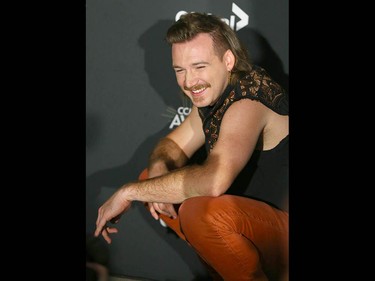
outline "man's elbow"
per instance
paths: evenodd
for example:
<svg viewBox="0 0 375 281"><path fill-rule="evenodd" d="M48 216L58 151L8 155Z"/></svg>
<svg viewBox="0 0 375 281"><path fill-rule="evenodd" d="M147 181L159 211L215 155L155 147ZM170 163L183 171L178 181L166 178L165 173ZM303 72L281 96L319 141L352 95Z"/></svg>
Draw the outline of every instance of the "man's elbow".
<svg viewBox="0 0 375 281"><path fill-rule="evenodd" d="M227 178L223 178L219 177L221 178L215 181L214 181L209 189L209 196L217 197L223 195L229 188L232 183L232 180L230 180Z"/></svg>

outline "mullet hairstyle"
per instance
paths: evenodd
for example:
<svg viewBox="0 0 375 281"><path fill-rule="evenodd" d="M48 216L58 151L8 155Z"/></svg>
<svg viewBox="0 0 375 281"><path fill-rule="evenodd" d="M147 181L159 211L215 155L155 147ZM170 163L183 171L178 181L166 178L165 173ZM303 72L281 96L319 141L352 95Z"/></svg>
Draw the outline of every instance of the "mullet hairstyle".
<svg viewBox="0 0 375 281"><path fill-rule="evenodd" d="M252 70L252 66L250 60L247 49L242 44L233 30L222 19L217 16L204 13L192 12L183 15L168 29L165 40L171 45L175 43L180 43L192 40L194 38L201 33L205 33L209 34L213 41L213 46L216 54L222 59L225 52L230 49L234 55L235 59L235 63L233 68L231 71L230 84L233 85L240 80L239 79Z"/></svg>

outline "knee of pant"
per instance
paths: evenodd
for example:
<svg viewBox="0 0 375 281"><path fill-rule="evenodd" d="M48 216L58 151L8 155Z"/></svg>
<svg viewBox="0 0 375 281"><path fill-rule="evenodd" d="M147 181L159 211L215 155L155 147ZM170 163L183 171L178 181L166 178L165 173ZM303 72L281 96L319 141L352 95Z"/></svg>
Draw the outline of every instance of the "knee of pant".
<svg viewBox="0 0 375 281"><path fill-rule="evenodd" d="M184 221L186 225L187 224L192 223L205 212L206 207L204 206L207 204L207 200L202 200L203 197L193 197L184 201L181 205L179 209L179 213L180 221Z"/></svg>
<svg viewBox="0 0 375 281"><path fill-rule="evenodd" d="M220 197L195 197L187 199L183 202L179 209L179 216L181 228L188 240L191 236L197 235L201 235L202 231L209 232L210 229L214 227L213 221L217 219L219 211L223 207L222 204L223 203Z"/></svg>

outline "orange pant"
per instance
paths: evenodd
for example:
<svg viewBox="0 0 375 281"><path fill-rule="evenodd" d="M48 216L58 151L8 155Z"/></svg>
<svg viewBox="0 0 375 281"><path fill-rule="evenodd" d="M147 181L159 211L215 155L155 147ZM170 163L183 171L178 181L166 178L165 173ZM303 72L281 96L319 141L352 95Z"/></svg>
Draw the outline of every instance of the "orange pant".
<svg viewBox="0 0 375 281"><path fill-rule="evenodd" d="M182 239L188 242L206 264L215 280L227 280L231 281L242 280L288 280L288 261L289 219L288 213L279 210L259 201L243 197L231 195L223 195L218 197L210 197L206 196L189 198L179 205L177 218L173 219L161 214L160 216L167 225ZM140 174L140 179L147 179L147 169Z"/></svg>

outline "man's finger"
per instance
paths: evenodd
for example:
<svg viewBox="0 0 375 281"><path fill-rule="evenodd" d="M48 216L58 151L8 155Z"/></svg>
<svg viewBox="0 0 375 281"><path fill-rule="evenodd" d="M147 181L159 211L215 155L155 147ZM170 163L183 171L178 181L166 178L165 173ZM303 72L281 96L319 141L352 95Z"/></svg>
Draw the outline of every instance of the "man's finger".
<svg viewBox="0 0 375 281"><path fill-rule="evenodd" d="M150 208L149 210L154 219L157 220L159 219L159 215L158 214L155 210L155 208L151 205L153 204L150 204Z"/></svg>

